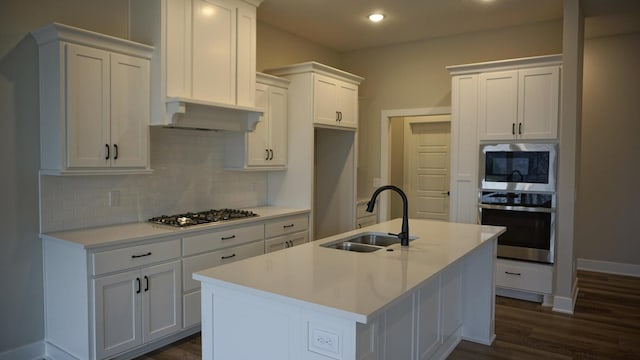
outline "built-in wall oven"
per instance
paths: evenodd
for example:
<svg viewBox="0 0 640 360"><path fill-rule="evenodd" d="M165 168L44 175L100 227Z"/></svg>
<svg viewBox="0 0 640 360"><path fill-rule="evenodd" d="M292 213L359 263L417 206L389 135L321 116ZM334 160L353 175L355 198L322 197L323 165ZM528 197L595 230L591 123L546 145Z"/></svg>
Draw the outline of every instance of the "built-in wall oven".
<svg viewBox="0 0 640 360"><path fill-rule="evenodd" d="M479 219L481 224L506 226L508 230L498 238L497 257L547 263L554 263L556 204L556 166L557 152L555 144L486 144L481 146L480 168Z"/></svg>

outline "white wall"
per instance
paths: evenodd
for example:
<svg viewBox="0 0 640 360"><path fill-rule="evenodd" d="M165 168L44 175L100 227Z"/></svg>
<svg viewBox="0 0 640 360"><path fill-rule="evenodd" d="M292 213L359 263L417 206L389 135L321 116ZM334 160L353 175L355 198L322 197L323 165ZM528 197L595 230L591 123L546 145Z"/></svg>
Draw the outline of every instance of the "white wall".
<svg viewBox="0 0 640 360"><path fill-rule="evenodd" d="M584 70L584 88L581 155L576 213L575 250L577 258L640 265L640 192L638 182L640 178L640 109L640 32L589 39L585 43Z"/></svg>

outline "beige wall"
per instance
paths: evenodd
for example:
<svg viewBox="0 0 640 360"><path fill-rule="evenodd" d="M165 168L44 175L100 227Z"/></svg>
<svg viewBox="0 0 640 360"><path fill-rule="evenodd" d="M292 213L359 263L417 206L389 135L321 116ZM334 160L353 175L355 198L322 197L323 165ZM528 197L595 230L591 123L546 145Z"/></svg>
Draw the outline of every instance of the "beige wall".
<svg viewBox="0 0 640 360"><path fill-rule="evenodd" d="M640 170L640 71L640 33L629 34L585 40L584 73L584 88L581 153L575 226L575 251L578 258L640 265L640 192L639 188Z"/></svg>
<svg viewBox="0 0 640 360"><path fill-rule="evenodd" d="M290 33L278 29L265 23L258 22L257 31L257 70L261 71L286 65L311 61L315 61L341 69L341 56L338 52L320 45L310 42Z"/></svg>
<svg viewBox="0 0 640 360"><path fill-rule="evenodd" d="M0 153L3 170L0 186L3 195L0 204L1 229L0 244L0 287L3 291L0 303L0 353L27 344L42 340L44 335L42 254L38 231L38 180L37 173L39 166L39 111L37 45L28 32L55 21L125 38L128 32L128 0L107 1L95 0L71 0L57 1L31 0L21 1L1 1L0 10Z"/></svg>
<svg viewBox="0 0 640 360"><path fill-rule="evenodd" d="M561 53L562 25L561 21L556 21L525 26L448 37L381 48L367 49L344 54L343 58L344 70L352 72L365 78L360 88L361 101L366 102L367 106L361 111L359 121L359 157L358 190L360 196L365 196L371 192L374 177L378 177L380 172L379 156L380 152L380 118L382 110L413 108L446 107L450 106L451 81L445 66L452 65L521 57Z"/></svg>

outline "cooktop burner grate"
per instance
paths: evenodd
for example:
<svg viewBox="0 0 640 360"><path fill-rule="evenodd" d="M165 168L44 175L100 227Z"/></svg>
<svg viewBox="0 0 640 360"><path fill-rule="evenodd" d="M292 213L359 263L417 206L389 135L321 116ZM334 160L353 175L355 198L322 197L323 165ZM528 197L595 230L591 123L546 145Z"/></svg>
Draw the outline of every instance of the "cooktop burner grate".
<svg viewBox="0 0 640 360"><path fill-rule="evenodd" d="M259 215L247 210L229 209L208 210L197 212L189 212L181 214L171 215L163 215L149 219L148 221L153 223L166 225L176 227L184 227L215 222L226 221L258 216Z"/></svg>

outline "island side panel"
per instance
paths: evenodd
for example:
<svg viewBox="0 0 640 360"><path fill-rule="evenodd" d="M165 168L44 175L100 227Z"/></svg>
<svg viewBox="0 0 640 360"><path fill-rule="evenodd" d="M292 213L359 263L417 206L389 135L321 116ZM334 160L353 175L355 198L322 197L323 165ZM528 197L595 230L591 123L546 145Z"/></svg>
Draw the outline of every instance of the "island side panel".
<svg viewBox="0 0 640 360"><path fill-rule="evenodd" d="M495 300L495 268L497 243L497 239L488 240L481 246L466 257L464 262L463 277L463 316L462 339L486 345L491 345L495 337L494 328Z"/></svg>
<svg viewBox="0 0 640 360"><path fill-rule="evenodd" d="M312 311L306 306L294 306L290 301L286 302L244 291L203 283L202 288L202 360L249 359L311 360L355 360L356 321L343 319L321 311Z"/></svg>

